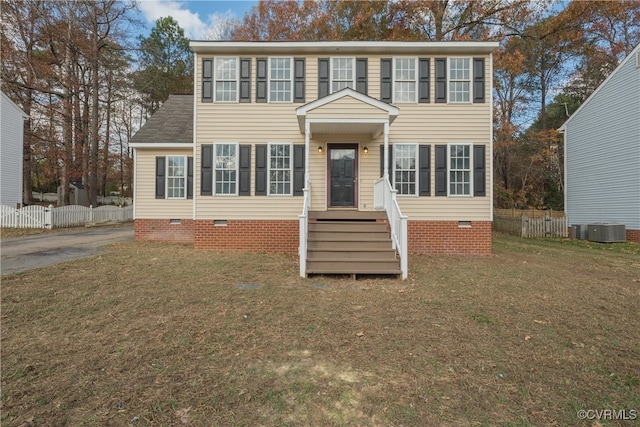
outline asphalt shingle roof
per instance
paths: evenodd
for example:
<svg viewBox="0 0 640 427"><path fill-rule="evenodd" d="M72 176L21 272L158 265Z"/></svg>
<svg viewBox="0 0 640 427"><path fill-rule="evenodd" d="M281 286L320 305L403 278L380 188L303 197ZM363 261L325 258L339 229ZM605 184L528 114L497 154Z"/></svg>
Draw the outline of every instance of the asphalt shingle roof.
<svg viewBox="0 0 640 427"><path fill-rule="evenodd" d="M131 138L130 142L137 143L182 143L189 144L193 143L193 94L186 95L170 95L168 99L162 105L146 122L138 132Z"/></svg>

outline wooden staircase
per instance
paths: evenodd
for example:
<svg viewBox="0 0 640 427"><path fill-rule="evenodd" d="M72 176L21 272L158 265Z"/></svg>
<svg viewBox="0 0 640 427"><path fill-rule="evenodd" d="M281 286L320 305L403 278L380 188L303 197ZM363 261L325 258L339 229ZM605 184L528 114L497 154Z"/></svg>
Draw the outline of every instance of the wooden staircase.
<svg viewBox="0 0 640 427"><path fill-rule="evenodd" d="M360 275L401 275L400 262L392 245L385 212L333 211L317 212L309 211L306 276L317 274L349 274L353 276Z"/></svg>

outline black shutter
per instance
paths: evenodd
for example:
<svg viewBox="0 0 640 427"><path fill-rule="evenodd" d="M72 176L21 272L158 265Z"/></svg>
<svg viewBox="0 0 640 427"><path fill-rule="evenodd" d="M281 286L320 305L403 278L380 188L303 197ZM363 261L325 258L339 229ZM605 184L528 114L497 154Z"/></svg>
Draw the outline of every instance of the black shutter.
<svg viewBox="0 0 640 427"><path fill-rule="evenodd" d="M295 144L293 147L293 195L296 196L301 196L305 193L303 191L305 184L305 145L301 144Z"/></svg>
<svg viewBox="0 0 640 427"><path fill-rule="evenodd" d="M294 103L305 103L305 58L294 58Z"/></svg>
<svg viewBox="0 0 640 427"><path fill-rule="evenodd" d="M321 98L330 94L330 58L318 58L318 98Z"/></svg>
<svg viewBox="0 0 640 427"><path fill-rule="evenodd" d="M267 102L267 58L256 58L256 102L261 103Z"/></svg>
<svg viewBox="0 0 640 427"><path fill-rule="evenodd" d="M485 79L484 72L485 62L484 58L473 58L473 103L485 103Z"/></svg>
<svg viewBox="0 0 640 427"><path fill-rule="evenodd" d="M368 90L368 62L367 58L356 58L356 91L361 93L367 96Z"/></svg>
<svg viewBox="0 0 640 427"><path fill-rule="evenodd" d="M192 158L191 156L187 158L187 179L186 186L187 184L186 193L187 199L193 199L193 188L194 184L193 175L193 156Z"/></svg>
<svg viewBox="0 0 640 427"><path fill-rule="evenodd" d="M155 199L165 199L165 180L166 176L165 167L166 157L156 157L156 163L155 186Z"/></svg>
<svg viewBox="0 0 640 427"><path fill-rule="evenodd" d="M239 102L247 103L251 103L251 95L250 91L251 87L251 58L240 58L240 83Z"/></svg>
<svg viewBox="0 0 640 427"><path fill-rule="evenodd" d="M447 145L435 145L435 196L447 196Z"/></svg>
<svg viewBox="0 0 640 427"><path fill-rule="evenodd" d="M393 146L389 143L389 153L388 168L390 183L394 184L393 183ZM384 144L380 144L380 177L382 178L384 175Z"/></svg>
<svg viewBox="0 0 640 427"><path fill-rule="evenodd" d="M267 195L267 144L259 144L255 146L256 153L255 170L255 195Z"/></svg>
<svg viewBox="0 0 640 427"><path fill-rule="evenodd" d="M202 102L213 102L213 59L210 58L202 60L202 99L201 97Z"/></svg>
<svg viewBox="0 0 640 427"><path fill-rule="evenodd" d="M201 195L205 196L208 195L212 195L213 175L213 144L202 145L201 152Z"/></svg>
<svg viewBox="0 0 640 427"><path fill-rule="evenodd" d="M381 59L381 85L380 89L381 93L381 101L388 103L392 102L393 87L392 74L392 58Z"/></svg>
<svg viewBox="0 0 640 427"><path fill-rule="evenodd" d="M419 167L419 172L418 176L419 182L419 196L430 196L430 145L419 145L419 159L418 163Z"/></svg>
<svg viewBox="0 0 640 427"><path fill-rule="evenodd" d="M430 59L426 58L419 58L419 79L418 83L419 89L419 94L418 103L430 103Z"/></svg>
<svg viewBox="0 0 640 427"><path fill-rule="evenodd" d="M446 74L447 68L447 62L446 58L435 58L435 103L447 103L447 78Z"/></svg>
<svg viewBox="0 0 640 427"><path fill-rule="evenodd" d="M251 149L251 145L239 145L239 196L250 196L250 179Z"/></svg>
<svg viewBox="0 0 640 427"><path fill-rule="evenodd" d="M486 196L486 188L485 181L486 183L485 150L485 145L474 145L473 148L474 167L473 172L473 176L474 196Z"/></svg>

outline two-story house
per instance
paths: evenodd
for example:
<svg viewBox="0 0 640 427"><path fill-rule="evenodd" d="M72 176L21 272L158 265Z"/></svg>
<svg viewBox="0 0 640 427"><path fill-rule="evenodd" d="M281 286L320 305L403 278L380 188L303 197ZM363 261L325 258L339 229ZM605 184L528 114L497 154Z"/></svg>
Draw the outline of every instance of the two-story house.
<svg viewBox="0 0 640 427"><path fill-rule="evenodd" d="M492 189L492 54L497 42L238 42L191 41L195 57L194 96L172 96L131 141L135 151L135 238L193 242L195 249L299 252L301 275L324 273L376 273L407 274L407 254L487 254L491 253Z"/></svg>

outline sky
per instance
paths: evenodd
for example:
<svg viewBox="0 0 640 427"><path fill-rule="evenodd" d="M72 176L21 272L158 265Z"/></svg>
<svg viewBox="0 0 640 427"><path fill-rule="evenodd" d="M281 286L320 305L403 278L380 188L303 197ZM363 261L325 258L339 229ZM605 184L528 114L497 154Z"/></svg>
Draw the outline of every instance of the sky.
<svg viewBox="0 0 640 427"><path fill-rule="evenodd" d="M163 17L172 16L184 30L187 38L196 40L202 39L209 29L222 19L231 18L242 19L245 13L258 3L257 1L240 0L232 1L211 0L189 1L167 0L139 0L140 17L146 28L144 35L148 35L156 20Z"/></svg>

